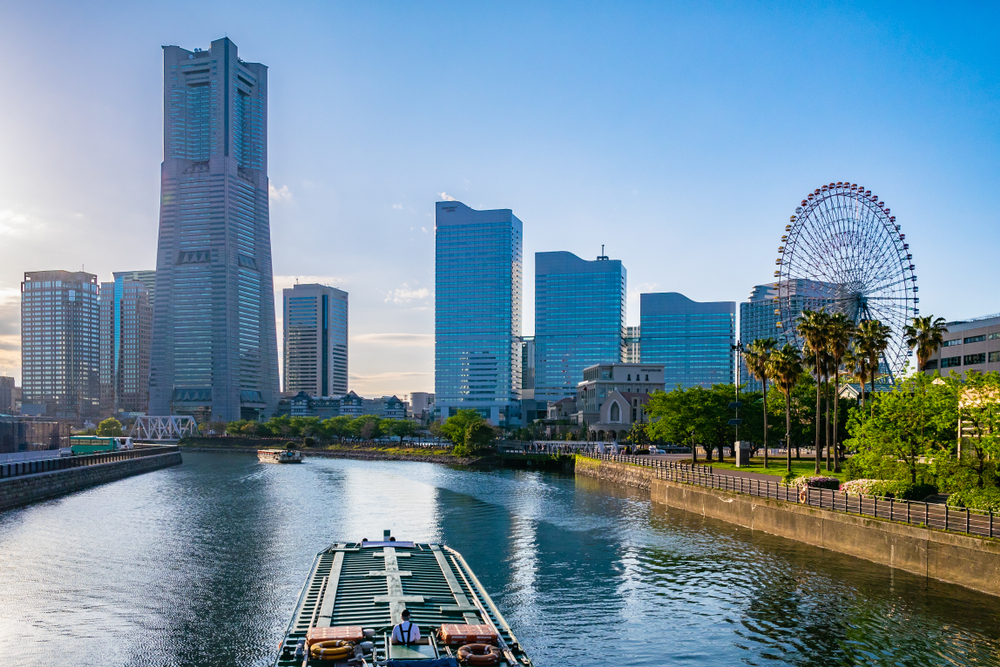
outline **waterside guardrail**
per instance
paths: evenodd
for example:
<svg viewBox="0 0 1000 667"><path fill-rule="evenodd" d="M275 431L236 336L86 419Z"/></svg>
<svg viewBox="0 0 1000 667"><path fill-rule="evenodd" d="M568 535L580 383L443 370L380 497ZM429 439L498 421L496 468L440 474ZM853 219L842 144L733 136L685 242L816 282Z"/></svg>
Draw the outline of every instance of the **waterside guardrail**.
<svg viewBox="0 0 1000 667"><path fill-rule="evenodd" d="M102 464L162 454L177 452L179 447L163 445L148 446L136 445L133 449L102 453L36 460L21 461L0 464L0 479L5 479L41 473Z"/></svg>
<svg viewBox="0 0 1000 667"><path fill-rule="evenodd" d="M924 527L983 537L1000 537L1000 523L993 512L951 507L942 503L930 503L856 494L848 494L838 490L794 486L752 478L716 474L710 466L681 464L638 456L587 454L580 453L588 458L631 464L655 469L655 478L804 505Z"/></svg>

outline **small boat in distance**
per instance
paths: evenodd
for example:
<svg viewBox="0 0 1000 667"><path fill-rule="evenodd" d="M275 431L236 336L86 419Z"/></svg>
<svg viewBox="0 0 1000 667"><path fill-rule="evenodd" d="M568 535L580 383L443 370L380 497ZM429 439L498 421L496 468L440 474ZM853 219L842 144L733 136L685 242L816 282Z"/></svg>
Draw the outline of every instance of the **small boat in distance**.
<svg viewBox="0 0 1000 667"><path fill-rule="evenodd" d="M258 450L258 458L261 462L276 463L302 463L304 459L301 452L294 450L266 449Z"/></svg>
<svg viewBox="0 0 1000 667"><path fill-rule="evenodd" d="M282 639L275 667L458 667L468 665L495 665L501 667L533 667L531 662L497 608L460 553L444 545L397 541L386 529L382 541L335 543L317 555L297 604L290 624ZM404 611L419 630L419 640L408 643L392 642L393 628L403 620Z"/></svg>

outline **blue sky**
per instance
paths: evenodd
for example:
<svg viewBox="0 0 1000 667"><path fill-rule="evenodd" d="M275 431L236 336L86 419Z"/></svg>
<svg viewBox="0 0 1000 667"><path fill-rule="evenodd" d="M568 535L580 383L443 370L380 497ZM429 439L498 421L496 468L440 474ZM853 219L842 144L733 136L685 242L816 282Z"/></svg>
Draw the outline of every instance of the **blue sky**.
<svg viewBox="0 0 1000 667"><path fill-rule="evenodd" d="M997 255L1000 202L1000 82L996 4L780 3L71 3L3 1L0 40L0 371L19 376L19 284L24 271L84 266L106 281L112 272L155 266L162 127L162 44L204 48L226 34L239 46L241 58L269 65L269 170L272 192L271 222L276 287L289 286L298 277L330 283L351 292L351 387L366 395L433 390L433 203L447 194L475 208L511 208L525 224L525 334L533 331L533 253L564 249L592 259L602 245L629 270L629 323L638 323L639 291L679 291L696 300L745 300L753 285L771 280L782 228L799 200L820 184L843 180L864 184L890 205L910 243L919 278L922 313L955 319L999 312Z"/></svg>

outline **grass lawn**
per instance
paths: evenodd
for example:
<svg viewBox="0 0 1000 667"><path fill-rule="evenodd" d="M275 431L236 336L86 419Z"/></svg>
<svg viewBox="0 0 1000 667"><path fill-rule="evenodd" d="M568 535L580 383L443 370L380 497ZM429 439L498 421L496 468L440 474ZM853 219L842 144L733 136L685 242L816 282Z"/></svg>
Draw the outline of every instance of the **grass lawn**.
<svg viewBox="0 0 1000 667"><path fill-rule="evenodd" d="M702 458L698 459L698 464L709 465L718 469L744 470L750 472L771 475L780 478L784 476L786 471L786 462L784 458L769 457L768 468L763 468L763 457L756 457L751 459L751 467L736 468L733 458L729 458L720 463L717 459L709 463ZM798 476L810 476L814 474L814 460L804 458L800 460L792 458L792 471ZM821 470L820 475L825 476L835 477L846 482L846 473L842 462L842 473L826 472L825 459L821 462ZM692 463L688 459L685 463Z"/></svg>

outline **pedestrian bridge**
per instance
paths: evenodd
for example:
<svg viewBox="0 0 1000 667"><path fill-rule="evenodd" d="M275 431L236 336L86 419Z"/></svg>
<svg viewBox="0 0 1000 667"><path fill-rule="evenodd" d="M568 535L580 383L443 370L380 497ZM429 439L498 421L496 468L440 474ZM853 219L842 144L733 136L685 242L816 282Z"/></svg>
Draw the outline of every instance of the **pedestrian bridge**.
<svg viewBox="0 0 1000 667"><path fill-rule="evenodd" d="M142 416L137 418L133 424L128 434L134 440L142 442L175 443L184 437L198 435L198 426L192 417L188 416L172 415L168 416Z"/></svg>

